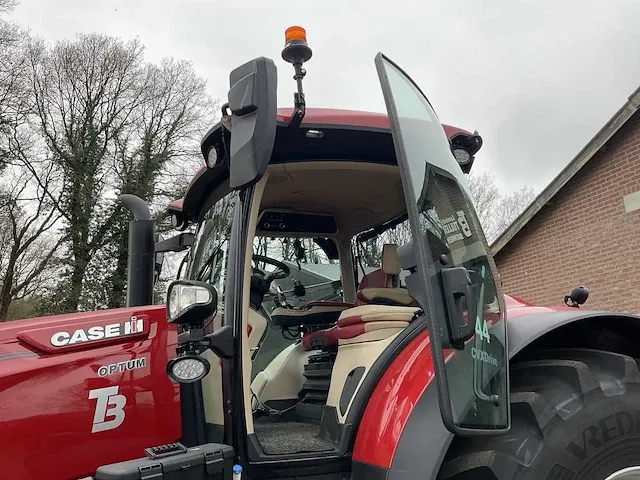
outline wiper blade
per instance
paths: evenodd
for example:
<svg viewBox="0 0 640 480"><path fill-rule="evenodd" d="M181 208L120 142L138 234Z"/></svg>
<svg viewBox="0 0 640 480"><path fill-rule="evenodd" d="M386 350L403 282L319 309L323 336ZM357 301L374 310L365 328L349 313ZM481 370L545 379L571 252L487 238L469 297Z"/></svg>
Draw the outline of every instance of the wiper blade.
<svg viewBox="0 0 640 480"><path fill-rule="evenodd" d="M195 278L197 281L201 281L207 267L210 267L214 259L219 253L221 251L221 247L219 246L213 250L206 259L198 271Z"/></svg>

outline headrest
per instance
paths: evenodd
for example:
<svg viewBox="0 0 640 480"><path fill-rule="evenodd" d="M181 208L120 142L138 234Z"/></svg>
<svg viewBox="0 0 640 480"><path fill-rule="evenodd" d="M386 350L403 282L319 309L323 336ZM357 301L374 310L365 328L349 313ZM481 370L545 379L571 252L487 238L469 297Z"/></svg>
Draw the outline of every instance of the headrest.
<svg viewBox="0 0 640 480"><path fill-rule="evenodd" d="M390 275L400 275L401 269L399 259L397 251L398 248L396 244L384 244L382 254L382 269L385 274Z"/></svg>

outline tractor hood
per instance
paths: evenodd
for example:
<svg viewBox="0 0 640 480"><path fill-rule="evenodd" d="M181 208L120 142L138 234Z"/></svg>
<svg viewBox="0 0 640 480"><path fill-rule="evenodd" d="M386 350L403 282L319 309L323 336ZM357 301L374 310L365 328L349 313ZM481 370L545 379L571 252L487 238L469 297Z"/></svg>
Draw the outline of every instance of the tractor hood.
<svg viewBox="0 0 640 480"><path fill-rule="evenodd" d="M0 345L10 343L21 342L31 349L41 353L60 353L64 351L86 349L120 342L125 339L138 340L149 336L151 328L150 316L157 317L164 316L165 305L150 305L152 306L134 307L56 315L12 321L0 324Z"/></svg>

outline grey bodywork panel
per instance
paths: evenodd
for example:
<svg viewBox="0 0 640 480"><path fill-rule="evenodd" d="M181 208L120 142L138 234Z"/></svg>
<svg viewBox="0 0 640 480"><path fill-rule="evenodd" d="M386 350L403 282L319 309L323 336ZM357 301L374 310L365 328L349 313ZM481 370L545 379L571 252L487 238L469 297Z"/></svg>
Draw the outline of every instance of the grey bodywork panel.
<svg viewBox="0 0 640 480"><path fill-rule="evenodd" d="M617 319L637 319L640 323L640 317L630 314L607 311L583 310L578 308L570 310L563 310L551 312L530 314L521 316L508 321L508 338L509 358L511 358L521 351L528 345L537 339L557 328L580 320L585 320L595 318L601 318L611 322Z"/></svg>
<svg viewBox="0 0 640 480"><path fill-rule="evenodd" d="M435 479L441 464L453 438L453 434L448 431L443 424L439 409L436 382L431 382L416 404L402 433L394 455L391 467L386 480L426 480ZM637 319L640 323L640 317L623 313L575 309L530 314L521 316L508 321L508 339L509 359L514 356L535 340L557 328L578 321L593 318L602 318L612 322L618 319Z"/></svg>

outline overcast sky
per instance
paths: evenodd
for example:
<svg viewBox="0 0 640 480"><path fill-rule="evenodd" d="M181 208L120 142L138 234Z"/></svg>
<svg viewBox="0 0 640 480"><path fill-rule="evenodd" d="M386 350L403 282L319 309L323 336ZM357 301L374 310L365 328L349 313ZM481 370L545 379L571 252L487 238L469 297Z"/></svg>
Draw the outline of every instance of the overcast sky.
<svg viewBox="0 0 640 480"><path fill-rule="evenodd" d="M308 64L305 85L308 106L384 111L384 105L372 59L379 50L394 60L412 76L431 100L442 122L478 131L485 141L474 168L492 170L506 189L529 185L541 191L640 85L640 0L540 0L532 1L428 0L383 2L347 0L298 1L182 0L22 0L10 18L48 40L74 37L75 33L96 31L125 38L139 37L146 47L146 57L152 61L168 55L193 61L214 96L226 98L229 70L259 55L274 58L279 70L279 106L292 106L293 90L292 67L280 58L286 26L304 25L314 56Z"/></svg>

